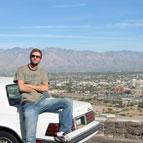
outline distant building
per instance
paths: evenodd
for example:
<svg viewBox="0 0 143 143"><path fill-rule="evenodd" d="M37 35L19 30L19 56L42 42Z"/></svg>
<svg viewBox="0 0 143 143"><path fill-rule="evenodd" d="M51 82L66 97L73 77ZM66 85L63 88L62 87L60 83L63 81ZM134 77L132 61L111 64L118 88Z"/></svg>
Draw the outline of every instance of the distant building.
<svg viewBox="0 0 143 143"><path fill-rule="evenodd" d="M113 88L113 92L117 94L128 93L132 92L131 91L131 89L126 87L121 86L117 86Z"/></svg>
<svg viewBox="0 0 143 143"><path fill-rule="evenodd" d="M143 96L143 80L140 79L138 80L133 79L133 85L135 89L135 95L139 96Z"/></svg>

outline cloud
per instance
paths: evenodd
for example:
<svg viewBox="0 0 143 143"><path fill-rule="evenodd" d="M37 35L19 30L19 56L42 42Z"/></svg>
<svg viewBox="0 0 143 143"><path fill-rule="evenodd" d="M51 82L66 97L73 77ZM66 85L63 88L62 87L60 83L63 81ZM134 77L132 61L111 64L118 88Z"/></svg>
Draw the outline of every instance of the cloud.
<svg viewBox="0 0 143 143"><path fill-rule="evenodd" d="M8 37L13 38L11 37L16 38L14 37L19 38L43 38L58 39L73 39L77 40L75 39L86 40L125 40L123 41L127 40L131 40L133 39L128 39L124 37L106 36L108 37L104 36L96 36L80 35L57 35L43 34L39 35L41 34L0 34L0 37L8 38L10 38Z"/></svg>
<svg viewBox="0 0 143 143"><path fill-rule="evenodd" d="M89 24L85 25L43 25L27 26L22 26L18 28L27 29L97 29L97 30L101 29L105 29L120 28L143 28L143 20L127 20L125 21L118 22L116 23L112 23L101 25L87 25Z"/></svg>
<svg viewBox="0 0 143 143"><path fill-rule="evenodd" d="M36 26L22 26L18 28L27 29L80 29L78 28L83 29L93 29L100 28L98 26L90 25L74 25L76 26L70 25L38 25L40 26L36 25L38 26L34 25Z"/></svg>
<svg viewBox="0 0 143 143"><path fill-rule="evenodd" d="M113 25L110 25L111 28L113 26L114 29L114 27L117 28L115 27L120 28L143 28L143 20L127 20L129 21L125 21L113 24Z"/></svg>
<svg viewBox="0 0 143 143"><path fill-rule="evenodd" d="M0 37L21 37L30 38L28 37L35 38L50 38L65 39L94 39L95 37L86 36L78 35L77 36L73 35L57 35L43 34L39 35L41 34L0 34Z"/></svg>
<svg viewBox="0 0 143 143"><path fill-rule="evenodd" d="M54 5L53 8L71 8L84 7L88 5L85 3L76 3L74 4L66 4L58 5Z"/></svg>

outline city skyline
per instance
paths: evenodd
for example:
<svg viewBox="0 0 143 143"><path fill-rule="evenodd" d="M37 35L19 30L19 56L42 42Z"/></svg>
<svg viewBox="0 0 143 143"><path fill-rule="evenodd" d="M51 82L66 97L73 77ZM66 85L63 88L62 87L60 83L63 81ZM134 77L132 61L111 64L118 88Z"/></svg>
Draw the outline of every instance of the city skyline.
<svg viewBox="0 0 143 143"><path fill-rule="evenodd" d="M143 12L142 8L143 2L142 0L124 0L119 1L111 0L73 0L41 0L43 1L28 0L20 1L16 0L12 1L6 0L1 2L0 9L0 17L1 21L0 26L0 49L4 49L16 47L26 48L33 47L38 47L43 49L47 47L54 47L67 49L82 50L87 50L100 52L109 51L119 51L123 50L136 51L143 51L143 17L142 19Z"/></svg>

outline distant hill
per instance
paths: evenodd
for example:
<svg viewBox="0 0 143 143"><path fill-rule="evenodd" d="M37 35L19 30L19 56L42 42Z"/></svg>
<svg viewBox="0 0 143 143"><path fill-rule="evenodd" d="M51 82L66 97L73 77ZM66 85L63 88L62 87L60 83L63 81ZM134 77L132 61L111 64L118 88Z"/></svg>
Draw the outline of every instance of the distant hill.
<svg viewBox="0 0 143 143"><path fill-rule="evenodd" d="M47 48L42 50L43 52L43 57L42 61L40 65L45 68L48 72L134 72L143 71L143 52L120 51L116 52L104 52L100 53L91 51L79 51L71 50L56 48ZM21 66L21 65L29 63L29 54L31 50L31 48L26 49L20 48L13 48L11 49L0 49L0 74L3 75L12 74L16 71L17 67Z"/></svg>

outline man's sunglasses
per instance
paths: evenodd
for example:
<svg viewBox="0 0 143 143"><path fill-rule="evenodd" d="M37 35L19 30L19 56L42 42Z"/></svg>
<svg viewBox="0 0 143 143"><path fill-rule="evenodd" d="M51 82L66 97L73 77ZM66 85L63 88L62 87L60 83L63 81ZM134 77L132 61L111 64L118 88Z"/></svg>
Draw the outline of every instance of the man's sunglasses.
<svg viewBox="0 0 143 143"><path fill-rule="evenodd" d="M41 58L41 56L33 55L31 55L31 58Z"/></svg>

